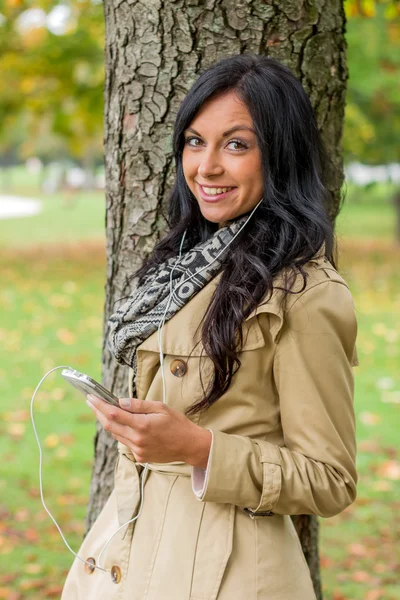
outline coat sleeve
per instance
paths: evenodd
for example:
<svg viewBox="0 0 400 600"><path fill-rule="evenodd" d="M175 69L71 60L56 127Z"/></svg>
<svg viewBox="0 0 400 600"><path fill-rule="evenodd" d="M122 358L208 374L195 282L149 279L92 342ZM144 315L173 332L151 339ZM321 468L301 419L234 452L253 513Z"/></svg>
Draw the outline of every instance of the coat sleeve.
<svg viewBox="0 0 400 600"><path fill-rule="evenodd" d="M284 319L274 358L273 373L279 399L284 445L280 446L264 440L212 430L213 436L206 470L192 466L192 489L199 501L231 503L246 509L251 513L263 512L281 514L314 514L324 517L330 517L344 510L356 497L357 474L355 465L356 455L353 371L357 324L352 297L347 285L330 280L318 283L301 294L296 300Z"/></svg>

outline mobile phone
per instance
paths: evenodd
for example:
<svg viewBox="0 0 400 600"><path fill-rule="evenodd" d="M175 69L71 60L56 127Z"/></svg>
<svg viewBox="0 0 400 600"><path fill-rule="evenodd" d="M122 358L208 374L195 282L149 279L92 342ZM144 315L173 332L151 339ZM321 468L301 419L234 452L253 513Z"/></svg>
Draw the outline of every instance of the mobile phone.
<svg viewBox="0 0 400 600"><path fill-rule="evenodd" d="M67 368L62 370L61 375L72 385L86 396L88 394L92 394L99 397L109 404L116 406L120 408L120 405L117 397L91 377L72 368Z"/></svg>

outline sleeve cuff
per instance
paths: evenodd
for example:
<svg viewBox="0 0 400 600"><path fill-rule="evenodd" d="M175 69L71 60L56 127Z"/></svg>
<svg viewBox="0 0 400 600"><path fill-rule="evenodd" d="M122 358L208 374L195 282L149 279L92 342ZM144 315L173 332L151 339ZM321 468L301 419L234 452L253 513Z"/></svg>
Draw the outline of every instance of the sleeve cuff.
<svg viewBox="0 0 400 600"><path fill-rule="evenodd" d="M198 500L205 502L229 503L255 511L272 511L278 501L281 489L281 470L282 458L278 446L263 440L257 440L244 436L229 434L219 431L212 431L213 437L207 466L206 470L196 467L192 467L192 488Z"/></svg>
<svg viewBox="0 0 400 600"><path fill-rule="evenodd" d="M209 455L206 469L201 468L196 466L192 467L192 489L196 496L200 498L204 491L205 484L206 478L210 465L210 461L214 439L214 433L211 429L206 429L211 432L212 436Z"/></svg>

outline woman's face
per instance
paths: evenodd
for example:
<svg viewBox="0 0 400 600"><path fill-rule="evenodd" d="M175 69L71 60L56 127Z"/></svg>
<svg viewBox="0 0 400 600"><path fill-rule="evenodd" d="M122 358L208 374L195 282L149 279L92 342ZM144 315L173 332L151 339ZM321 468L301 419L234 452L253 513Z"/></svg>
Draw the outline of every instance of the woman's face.
<svg viewBox="0 0 400 600"><path fill-rule="evenodd" d="M188 128L184 131L185 141L182 160L185 179L197 201L204 218L220 225L250 211L261 200L263 193L263 182L260 150L257 143L252 119L246 107L233 91L229 91L205 102Z"/></svg>

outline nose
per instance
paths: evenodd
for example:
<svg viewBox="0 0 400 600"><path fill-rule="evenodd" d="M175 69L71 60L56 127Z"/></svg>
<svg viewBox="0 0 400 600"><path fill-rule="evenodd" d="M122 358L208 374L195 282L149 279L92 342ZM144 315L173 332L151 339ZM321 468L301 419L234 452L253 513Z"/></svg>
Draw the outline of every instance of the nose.
<svg viewBox="0 0 400 600"><path fill-rule="evenodd" d="M215 175L220 175L224 171L223 167L218 160L216 154L210 150L203 153L198 167L198 174L202 177L206 178Z"/></svg>

